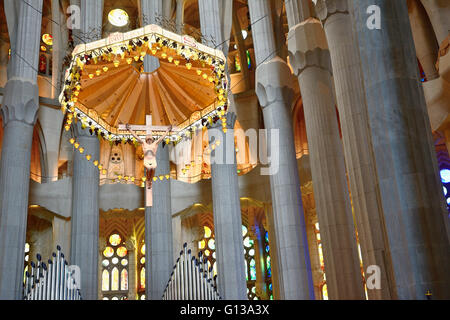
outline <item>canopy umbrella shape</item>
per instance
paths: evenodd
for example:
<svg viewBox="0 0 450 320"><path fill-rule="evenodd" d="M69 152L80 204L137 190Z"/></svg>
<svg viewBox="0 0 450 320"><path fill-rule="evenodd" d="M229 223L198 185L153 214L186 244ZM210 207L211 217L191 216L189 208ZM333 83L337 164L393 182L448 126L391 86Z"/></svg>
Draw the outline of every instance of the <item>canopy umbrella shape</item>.
<svg viewBox="0 0 450 320"><path fill-rule="evenodd" d="M183 141L192 139L198 131L218 121L225 127L223 120L228 108L228 85L225 70L225 57L221 51L205 46L188 36L181 36L163 29L156 25L151 25L126 33L115 33L104 39L86 44L80 44L73 50L71 67L66 72L64 89L60 96L62 111L67 114L65 128L68 132L74 123L81 122L83 128L107 141L116 143L135 142L131 134L123 128L119 128L119 124L128 123L135 125L146 125L146 116L152 115L152 126L176 126L178 130L173 132L165 139L165 143L175 145ZM189 170L177 169L173 172L177 179L179 174L186 175L184 181L194 182L210 176L210 168L204 168L204 174L197 172L193 180ZM147 54L158 58L161 66L152 73L144 73L143 62ZM202 143L202 148L183 162L192 163L199 160L199 153L203 154L208 145ZM138 136L146 136L146 131L137 131ZM152 131L155 137L163 132ZM192 144L187 143L186 148L192 149Z"/></svg>

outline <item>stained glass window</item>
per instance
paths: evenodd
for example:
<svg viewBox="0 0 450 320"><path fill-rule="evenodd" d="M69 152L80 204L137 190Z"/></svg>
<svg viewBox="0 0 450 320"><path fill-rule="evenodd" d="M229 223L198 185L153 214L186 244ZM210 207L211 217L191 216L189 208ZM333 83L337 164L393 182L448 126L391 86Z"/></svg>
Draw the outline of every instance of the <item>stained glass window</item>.
<svg viewBox="0 0 450 320"><path fill-rule="evenodd" d="M328 300L327 288L326 281L326 275L324 271L324 263L322 247L320 233L320 228L319 223L316 223L314 227L315 229L316 238L318 246L318 253L319 257L320 267L322 271L322 277L323 277L321 282L320 287L322 298L324 300Z"/></svg>
<svg viewBox="0 0 450 320"><path fill-rule="evenodd" d="M103 251L102 269L103 267L102 276L102 291L104 299L113 300L126 300L128 296L128 252L124 244L125 244L122 236L117 233L113 233L107 238L108 241Z"/></svg>
<svg viewBox="0 0 450 320"><path fill-rule="evenodd" d="M103 270L102 277L102 291L109 291L109 286L110 282L109 275L109 271L107 270Z"/></svg>
<svg viewBox="0 0 450 320"><path fill-rule="evenodd" d="M247 65L248 69L251 69L252 66L251 61L251 56L249 51L247 49L246 53L247 59Z"/></svg>
<svg viewBox="0 0 450 320"><path fill-rule="evenodd" d="M263 239L261 239L263 247L264 255L262 258L260 255L261 263L257 263L257 259L255 245L255 241L250 237L250 233L248 227L242 224L242 234L244 247L246 276L247 284L247 292L249 300L256 300L260 299L256 293L257 268L262 268L266 269L267 297L272 296L271 269L269 250L268 233L264 231L262 234ZM203 251L205 257L208 259L209 265L213 267L213 274L217 275L216 256L216 248L214 235L210 227L205 226L203 238L198 243L198 248Z"/></svg>
<svg viewBox="0 0 450 320"><path fill-rule="evenodd" d="M119 290L119 270L116 268L118 267L114 267L112 271L112 278L111 289L112 291L116 291Z"/></svg>
<svg viewBox="0 0 450 320"><path fill-rule="evenodd" d="M237 72L240 72L241 70L241 66L240 59L239 55L236 55L235 58L235 68Z"/></svg>
<svg viewBox="0 0 450 320"><path fill-rule="evenodd" d="M106 247L104 251L103 250L103 255L107 258L109 258L113 256L114 254L114 249L113 249L110 247Z"/></svg>
<svg viewBox="0 0 450 320"><path fill-rule="evenodd" d="M121 279L120 284L121 288L119 289L124 290L128 290L128 273L126 269L123 269L121 273Z"/></svg>
<svg viewBox="0 0 450 320"><path fill-rule="evenodd" d="M120 247L117 250L117 256L121 257L122 258L126 256L127 255L127 251L126 247L122 247L124 246Z"/></svg>
<svg viewBox="0 0 450 320"><path fill-rule="evenodd" d="M269 234L267 231L264 231L264 244L263 259L264 257L263 264L265 260L265 276L266 286L267 296L269 296L269 299L273 300L272 279L271 259L270 255L270 251Z"/></svg>
<svg viewBox="0 0 450 320"><path fill-rule="evenodd" d="M140 245L139 255L138 257L137 274L138 278L137 285L138 298L145 301L146 276L145 271L146 271L145 267L146 259L145 253L146 255L146 247L143 239Z"/></svg>
<svg viewBox="0 0 450 320"><path fill-rule="evenodd" d="M26 278L26 273L29 269L30 259L30 247L29 243L26 243L25 246L24 250L25 252L24 259L24 263L23 280L25 284Z"/></svg>
<svg viewBox="0 0 450 320"><path fill-rule="evenodd" d="M122 240L119 234L114 234L109 237L109 241L112 246L116 246L120 244L122 241Z"/></svg>
<svg viewBox="0 0 450 320"><path fill-rule="evenodd" d="M440 172L441 181L443 185L443 193L446 200L447 205L447 209L450 214L450 193L447 191L450 190L450 169L444 168L445 169L441 169Z"/></svg>
<svg viewBox="0 0 450 320"><path fill-rule="evenodd" d="M207 226L203 226L204 232L203 239L202 239L198 242L198 246L199 250L203 252L205 258L207 259L209 267L213 266L213 275L217 275L217 270L215 262L216 260L215 245L215 241L212 229Z"/></svg>

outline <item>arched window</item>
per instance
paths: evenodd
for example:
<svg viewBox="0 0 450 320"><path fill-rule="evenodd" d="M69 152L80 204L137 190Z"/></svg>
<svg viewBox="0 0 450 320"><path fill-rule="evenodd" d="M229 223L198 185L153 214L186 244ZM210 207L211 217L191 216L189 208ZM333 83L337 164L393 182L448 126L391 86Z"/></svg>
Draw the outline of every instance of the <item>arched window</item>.
<svg viewBox="0 0 450 320"><path fill-rule="evenodd" d="M446 200L447 205L447 209L450 213L450 169L444 168L445 169L441 169L440 172L441 181L443 185L443 190L444 196Z"/></svg>
<svg viewBox="0 0 450 320"><path fill-rule="evenodd" d="M269 235L267 231L265 231L264 238L264 248L263 252L265 265L265 271L266 289L270 300L273 300L272 276L272 269L270 253Z"/></svg>
<svg viewBox="0 0 450 320"><path fill-rule="evenodd" d="M208 259L208 265L213 268L213 275L214 277L217 273L216 258L215 243L215 239L211 229L207 226L203 226L204 232L203 239L199 242L198 246L199 250L203 252L204 256Z"/></svg>
<svg viewBox="0 0 450 320"><path fill-rule="evenodd" d="M29 243L27 243L25 244L24 253L25 251L24 258L24 282L25 284L26 277L26 273L29 269L29 265L31 260L30 259L30 247Z"/></svg>
<svg viewBox="0 0 450 320"><path fill-rule="evenodd" d="M146 251L146 247L144 242L142 242L140 248L139 247L138 260L138 264L137 262L138 268L137 267L138 273L138 297L141 301L146 299L145 292L145 273Z"/></svg>
<svg viewBox="0 0 450 320"><path fill-rule="evenodd" d="M316 223L315 226L316 239L318 244L318 250L320 265L320 267L323 273L323 279L319 287L322 297L323 300L328 300L328 296L326 280L326 275L324 269L324 262L322 246L321 241L319 223Z"/></svg>
<svg viewBox="0 0 450 320"><path fill-rule="evenodd" d="M246 271L247 289L247 293L249 300L260 300L256 295L256 264L255 255L254 240L251 239L248 233L248 229L246 226L242 226L242 233L244 246L245 256Z"/></svg>
<svg viewBox="0 0 450 320"><path fill-rule="evenodd" d="M102 291L104 300L128 300L128 267L129 263L128 256L128 251L122 238L119 233L113 233L109 236L107 244L102 253L103 257L102 264L103 271L102 272Z"/></svg>
<svg viewBox="0 0 450 320"><path fill-rule="evenodd" d="M251 239L247 227L243 225L242 227L243 245L244 245L246 270L247 292L249 300L256 300L260 299L256 294L257 266L255 254L255 247L254 240ZM198 242L198 248L208 260L209 266L213 266L213 275L217 275L215 239L211 229L207 226L203 226L204 234L202 240ZM266 289L269 297L273 300L272 289L272 283L271 278L272 274L268 233L264 231L265 238L263 242L265 244L263 257L265 265L263 266L259 265L259 267L264 268L266 285Z"/></svg>

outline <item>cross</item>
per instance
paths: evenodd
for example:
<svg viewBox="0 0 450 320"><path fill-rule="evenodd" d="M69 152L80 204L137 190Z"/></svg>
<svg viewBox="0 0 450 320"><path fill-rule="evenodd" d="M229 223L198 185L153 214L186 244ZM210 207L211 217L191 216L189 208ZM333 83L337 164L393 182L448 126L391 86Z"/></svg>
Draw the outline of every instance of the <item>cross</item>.
<svg viewBox="0 0 450 320"><path fill-rule="evenodd" d="M164 132L170 127L168 126L153 126L152 123L152 116L150 115L146 115L146 124L144 125L130 125L130 129L136 132L141 131L146 131L147 136L148 135L152 135L154 130L155 131L164 131ZM146 193L146 207L152 207L152 189L146 188L145 187ZM119 130L123 131L127 131L126 125L122 124L119 124ZM179 131L179 129L173 126L172 131Z"/></svg>
<svg viewBox="0 0 450 320"><path fill-rule="evenodd" d="M130 125L130 129L136 132L139 131L146 131L147 136L148 135L152 135L153 131L158 131L162 132L166 131L169 127L170 126L156 126L152 125L152 116L150 115L146 115L146 124L144 125ZM126 125L120 123L118 129L122 131L127 131ZM173 127L171 131L179 131L179 129L175 127Z"/></svg>

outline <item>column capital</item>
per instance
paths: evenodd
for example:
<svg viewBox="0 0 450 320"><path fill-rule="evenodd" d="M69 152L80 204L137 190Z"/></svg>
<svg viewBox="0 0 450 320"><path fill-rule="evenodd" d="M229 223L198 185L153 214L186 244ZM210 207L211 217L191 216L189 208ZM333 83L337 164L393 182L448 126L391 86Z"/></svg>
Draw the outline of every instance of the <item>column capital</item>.
<svg viewBox="0 0 450 320"><path fill-rule="evenodd" d="M39 108L39 101L38 88L37 84L29 81L24 81L20 79L15 79L13 78L6 83L5 90L5 94L1 109L0 109L3 120L4 127L9 121L20 121L32 126L36 123L37 117L37 112Z"/></svg>
<svg viewBox="0 0 450 320"><path fill-rule="evenodd" d="M319 20L312 18L310 18L305 21L291 28L289 32L288 40L289 60L295 74L298 76L308 67L316 67L332 72L331 60L325 33Z"/></svg>
<svg viewBox="0 0 450 320"><path fill-rule="evenodd" d="M347 0L317 0L315 7L318 18L324 23L325 23L328 18L333 15L338 13L347 14L349 13L348 8Z"/></svg>
<svg viewBox="0 0 450 320"><path fill-rule="evenodd" d="M295 80L290 68L286 62L277 56L276 57L258 66L256 73L256 92L260 104L263 108L271 104L276 101L290 101L292 98L294 89L293 84Z"/></svg>

